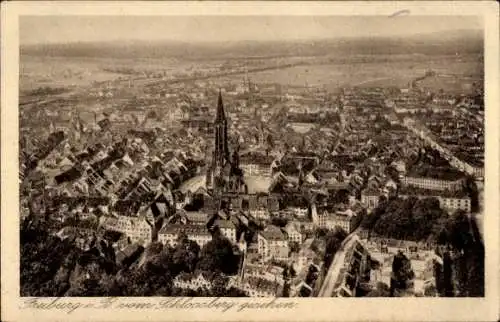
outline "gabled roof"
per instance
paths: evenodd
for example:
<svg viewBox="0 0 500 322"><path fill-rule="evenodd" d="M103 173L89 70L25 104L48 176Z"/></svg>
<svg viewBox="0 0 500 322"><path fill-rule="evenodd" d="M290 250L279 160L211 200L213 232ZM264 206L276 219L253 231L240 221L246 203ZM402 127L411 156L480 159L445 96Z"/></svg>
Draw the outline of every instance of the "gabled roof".
<svg viewBox="0 0 500 322"><path fill-rule="evenodd" d="M214 225L219 227L220 228L232 229L236 229L235 224L230 220L217 219L214 223Z"/></svg>
<svg viewBox="0 0 500 322"><path fill-rule="evenodd" d="M297 222L296 222L290 221L292 222L288 222L286 226L285 225L284 229L288 234L291 231L295 230L296 232L300 232L300 228L298 227Z"/></svg>
<svg viewBox="0 0 500 322"><path fill-rule="evenodd" d="M273 225L270 225L263 231L259 233L266 239L271 240L285 240L285 236L284 235L279 227Z"/></svg>
<svg viewBox="0 0 500 322"><path fill-rule="evenodd" d="M188 225L178 224L166 224L159 232L159 234L168 234L168 233L172 234L177 234L183 232L187 235L210 235L210 233L206 227L202 225L194 225L186 224Z"/></svg>
<svg viewBox="0 0 500 322"><path fill-rule="evenodd" d="M193 222L197 222L204 223L208 222L209 218L209 216L208 214L204 212L190 211L185 211L184 214L185 217L188 221Z"/></svg>
<svg viewBox="0 0 500 322"><path fill-rule="evenodd" d="M380 191L377 189L371 188L373 187L368 187L362 191L362 194L368 196L376 196L380 195Z"/></svg>

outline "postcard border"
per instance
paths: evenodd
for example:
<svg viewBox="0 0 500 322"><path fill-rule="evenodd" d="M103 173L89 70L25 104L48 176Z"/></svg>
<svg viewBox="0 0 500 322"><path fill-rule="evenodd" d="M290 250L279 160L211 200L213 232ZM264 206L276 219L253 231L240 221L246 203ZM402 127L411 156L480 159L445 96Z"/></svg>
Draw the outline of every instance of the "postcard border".
<svg viewBox="0 0 500 322"><path fill-rule="evenodd" d="M498 319L498 252L499 240L497 232L499 225L498 212L499 206L499 164L500 154L498 148L500 140L498 127L499 115L498 72L499 68L498 21L498 5L494 2L464 2L344 2L340 3L310 2L175 2L171 3L143 2L118 3L106 2L18 2L2 3L2 59L1 162L2 168L1 197L2 232L1 236L2 266L2 317L6 320L41 320L68 319L73 320L88 319L133 321L146 319L150 320L195 321L274 321L335 320L358 321L366 320L425 321L482 321ZM407 10L416 15L482 15L485 20L485 65L486 139L485 221L486 273L485 298L471 299L417 298L413 299L301 299L298 308L284 312L277 310L263 310L248 312L229 312L223 313L212 310L186 311L172 311L166 312L116 310L108 311L75 311L73 315L49 311L21 310L19 294L19 222L18 213L19 205L18 176L18 150L18 73L19 59L18 20L20 15L92 15L96 14L129 15L278 15L389 15L402 10ZM85 298L83 302L98 300ZM141 298L141 302L155 299Z"/></svg>

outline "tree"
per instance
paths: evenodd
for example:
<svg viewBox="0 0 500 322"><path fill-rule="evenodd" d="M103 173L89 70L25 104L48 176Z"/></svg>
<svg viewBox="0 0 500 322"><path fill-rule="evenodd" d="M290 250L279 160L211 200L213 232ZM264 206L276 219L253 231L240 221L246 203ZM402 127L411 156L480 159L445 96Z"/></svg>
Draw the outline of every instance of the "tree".
<svg viewBox="0 0 500 322"><path fill-rule="evenodd" d="M411 266L410 260L400 251L394 257L392 265L392 272L390 290L390 296L397 296L403 292L407 291L412 285L415 275Z"/></svg>
<svg viewBox="0 0 500 322"><path fill-rule="evenodd" d="M75 245L73 240L69 239L61 240L57 237L48 234L48 228L43 221L31 221L28 225L23 225L20 234L21 243L20 258L20 274L21 296L58 296L68 288L67 280L68 276L81 252ZM64 273L60 267L64 267Z"/></svg>
<svg viewBox="0 0 500 322"><path fill-rule="evenodd" d="M431 285L426 286L424 290L424 296L429 297L437 297L438 295L437 289L436 286L431 284Z"/></svg>
<svg viewBox="0 0 500 322"><path fill-rule="evenodd" d="M220 274L214 274L214 276L212 282L211 296L217 297L224 296L225 296L226 292L226 288L228 283L228 279L227 276Z"/></svg>
<svg viewBox="0 0 500 322"><path fill-rule="evenodd" d="M447 251L446 251L443 256L443 283L442 290L441 294L442 294L447 297L453 296L454 292L452 278L452 260L449 252Z"/></svg>
<svg viewBox="0 0 500 322"><path fill-rule="evenodd" d="M144 260L146 264L156 260L163 251L163 244L160 242L153 242L147 246L144 251Z"/></svg>
<svg viewBox="0 0 500 322"><path fill-rule="evenodd" d="M470 220L466 213L462 211L457 211L448 222L446 227L449 232L449 240L448 244L452 247L452 252L454 256L448 256L445 266L448 270L448 276L454 271L453 288L453 292L449 290L449 296L484 296L484 247L480 235L477 231L474 220Z"/></svg>
<svg viewBox="0 0 500 322"><path fill-rule="evenodd" d="M211 241L208 242L203 248L201 252L200 259L197 265L197 268L204 271L215 272L220 272L229 275L233 275L237 273L239 265L239 257L234 252L232 243L226 238L221 235L216 233Z"/></svg>
<svg viewBox="0 0 500 322"><path fill-rule="evenodd" d="M324 238L329 232L329 230L325 228L320 227L315 229L314 234L316 238Z"/></svg>
<svg viewBox="0 0 500 322"><path fill-rule="evenodd" d="M232 287L231 287L226 291L225 295L226 294L225 296L230 297L248 297L248 295L242 290L238 288Z"/></svg>
<svg viewBox="0 0 500 322"><path fill-rule="evenodd" d="M141 267L134 269L128 269L120 271L110 283L109 290L107 296L172 296L172 280L173 278L169 271L160 271L154 264L149 263Z"/></svg>
<svg viewBox="0 0 500 322"><path fill-rule="evenodd" d="M390 295L390 289L388 285L382 282L377 282L377 283L374 289L373 289L365 296L368 297L389 297Z"/></svg>
<svg viewBox="0 0 500 322"><path fill-rule="evenodd" d="M336 227L335 231L329 231L326 236L325 241L326 239L326 244L324 258L325 267L329 267L331 263L336 252L337 252L345 238L347 237L347 232L340 227Z"/></svg>
<svg viewBox="0 0 500 322"><path fill-rule="evenodd" d="M300 249L300 246L298 242L294 241L293 241L289 243L290 251L291 252L298 253Z"/></svg>
<svg viewBox="0 0 500 322"><path fill-rule="evenodd" d="M406 199L396 198L390 200L383 204L379 204L370 215L365 216L360 223L361 227L382 236L392 238L419 241L431 240L436 241L443 238L446 231L441 232L443 229L443 219L448 217L447 212L440 208L439 201L435 198L416 199L414 196Z"/></svg>
<svg viewBox="0 0 500 322"><path fill-rule="evenodd" d="M477 242L469 249L468 249L464 255L467 260L467 296L474 297L480 297L484 296L485 280L484 262L485 260L484 246L481 242Z"/></svg>
<svg viewBox="0 0 500 322"><path fill-rule="evenodd" d="M271 220L271 224L280 227L285 227L288 223L288 219L285 217L272 217Z"/></svg>
<svg viewBox="0 0 500 322"><path fill-rule="evenodd" d="M178 273L183 271L188 272L193 272L197 264L199 257L200 248L196 242L189 240L185 234L180 235L172 256L173 270L174 275L177 275Z"/></svg>
<svg viewBox="0 0 500 322"><path fill-rule="evenodd" d="M268 134L266 138L266 142L269 148L274 148L274 140L271 134Z"/></svg>

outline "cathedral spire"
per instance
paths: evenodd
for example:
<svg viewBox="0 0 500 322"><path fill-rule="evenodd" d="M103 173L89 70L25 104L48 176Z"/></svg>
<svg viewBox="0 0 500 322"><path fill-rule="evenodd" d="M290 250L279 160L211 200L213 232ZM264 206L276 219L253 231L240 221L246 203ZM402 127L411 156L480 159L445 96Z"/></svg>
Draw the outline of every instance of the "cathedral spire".
<svg viewBox="0 0 500 322"><path fill-rule="evenodd" d="M219 90L218 100L217 107L216 117L216 121L220 121L225 120L225 116L223 103L222 98L221 91Z"/></svg>
<svg viewBox="0 0 500 322"><path fill-rule="evenodd" d="M215 137L215 143L213 160L214 164L218 165L222 167L229 159L229 155L227 129L227 120L224 111L221 92L219 91L218 101L217 106L216 118L214 123Z"/></svg>

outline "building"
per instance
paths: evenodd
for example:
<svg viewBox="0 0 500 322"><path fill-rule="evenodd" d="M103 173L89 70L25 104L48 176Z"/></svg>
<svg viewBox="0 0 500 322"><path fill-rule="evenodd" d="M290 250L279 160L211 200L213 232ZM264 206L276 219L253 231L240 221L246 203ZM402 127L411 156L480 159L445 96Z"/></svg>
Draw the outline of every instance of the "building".
<svg viewBox="0 0 500 322"><path fill-rule="evenodd" d="M236 227L232 221L228 220L219 219L215 221L214 226L218 227L220 230L221 234L234 244L236 243Z"/></svg>
<svg viewBox="0 0 500 322"><path fill-rule="evenodd" d="M269 220L270 218L270 214L268 210L266 208L262 207L263 208L249 210L249 214L255 218L261 220Z"/></svg>
<svg viewBox="0 0 500 322"><path fill-rule="evenodd" d="M318 227L323 228L332 229L336 226L335 217L335 210L333 209L328 209L322 208L324 209L318 209L317 214L317 218L316 222Z"/></svg>
<svg viewBox="0 0 500 322"><path fill-rule="evenodd" d="M314 230L315 224L310 218L297 218L292 221L293 222L294 222L299 230L303 236L308 232L312 232Z"/></svg>
<svg viewBox="0 0 500 322"><path fill-rule="evenodd" d="M250 212L253 216L261 216L264 218L268 218L268 212L271 212L279 210L279 195L275 194L259 192L251 194L243 193L231 193L227 192L219 196L214 196L204 195L204 201L205 207L209 211L214 210L213 207L220 202L227 205L230 205L234 211Z"/></svg>
<svg viewBox="0 0 500 322"><path fill-rule="evenodd" d="M357 219L357 214L352 211L351 209L346 209L348 210L336 212L335 217L336 225L340 227L346 231L347 233L351 233L356 227Z"/></svg>
<svg viewBox="0 0 500 322"><path fill-rule="evenodd" d="M87 251L91 248L96 240L95 236L96 234L96 227L84 227L80 226L67 226L58 231L55 235L62 239L70 238L74 238L75 245L82 250Z"/></svg>
<svg viewBox="0 0 500 322"><path fill-rule="evenodd" d="M461 190L465 182L465 178L461 178L454 180L450 180L438 179L427 177L417 177L406 176L401 180L404 185L425 189L435 190L442 191L446 190L453 191Z"/></svg>
<svg viewBox="0 0 500 322"><path fill-rule="evenodd" d="M244 154L240 158L240 166L245 176L260 176L271 177L271 166L274 160L274 158L270 156L266 156L265 154L248 153Z"/></svg>
<svg viewBox="0 0 500 322"><path fill-rule="evenodd" d="M206 181L207 190L213 192L217 195L228 192L246 192L246 188L243 181L243 173L239 166L239 161L238 150L234 151L230 158L228 142L228 122L225 115L221 92L219 92L216 115L214 123L214 147L211 164L207 172Z"/></svg>
<svg viewBox="0 0 500 322"><path fill-rule="evenodd" d="M111 230L123 233L130 239L132 243L137 243L141 245L149 244L152 240L152 228L145 218L141 217L135 217L119 215L115 217L106 216L101 218L102 225L106 229Z"/></svg>
<svg viewBox="0 0 500 322"><path fill-rule="evenodd" d="M377 189L373 189L367 188L368 189L364 189L361 193L361 201L364 206L369 210L372 210L378 206L379 201L381 193Z"/></svg>
<svg viewBox="0 0 500 322"><path fill-rule="evenodd" d="M318 227L324 228L332 230L337 226L342 228L348 233L352 232L356 227L359 222L358 214L357 214L350 209L343 210L327 209L323 209L318 212Z"/></svg>
<svg viewBox="0 0 500 322"><path fill-rule="evenodd" d="M129 266L138 260L141 254L143 253L144 249L141 245L137 244L129 244L123 249L116 252L116 260L117 264L123 267L125 267Z"/></svg>
<svg viewBox="0 0 500 322"><path fill-rule="evenodd" d="M319 259L317 254L311 249L311 247L313 240L312 238L305 240L301 246L298 252L291 253L291 258L292 266L296 272L297 272L300 276L301 272L305 272L309 265L315 265L315 262Z"/></svg>
<svg viewBox="0 0 500 322"><path fill-rule="evenodd" d="M180 234L185 234L188 239L196 242L201 248L207 243L212 240L212 236L208 230L205 226L197 225L193 225L171 224L167 224L159 231L158 236L158 240L165 245L169 245L175 247L179 238Z"/></svg>
<svg viewBox="0 0 500 322"><path fill-rule="evenodd" d="M172 212L173 204L173 198L170 192L166 193L162 193L158 194L154 201L149 204L139 211L151 222L155 222L157 218L166 218L170 216Z"/></svg>
<svg viewBox="0 0 500 322"><path fill-rule="evenodd" d="M259 277L255 276L249 276L240 283L239 288L246 292L250 297L273 297L273 298L282 296L283 286L282 284Z"/></svg>
<svg viewBox="0 0 500 322"><path fill-rule="evenodd" d="M211 289L212 283L205 277L203 273L199 272L198 274L192 274L183 272L176 276L176 277L173 281L173 286L178 288L185 289L197 290L202 289Z"/></svg>
<svg viewBox="0 0 500 322"><path fill-rule="evenodd" d="M471 199L468 197L459 197L455 198L449 197L444 197L438 196L437 200L438 199L442 208L452 211L459 210L463 210L467 212L471 212Z"/></svg>
<svg viewBox="0 0 500 322"><path fill-rule="evenodd" d="M273 225L269 225L264 231L259 232L257 236L258 254L260 255L261 261L265 262L272 259L279 260L287 260L289 255L289 250L288 241L284 234L281 231L279 227Z"/></svg>
<svg viewBox="0 0 500 322"><path fill-rule="evenodd" d="M303 236L302 236L301 232L300 227L297 227L297 223L295 222L289 222L284 228L285 233L287 238L289 242L296 242L300 244L302 243Z"/></svg>
<svg viewBox="0 0 500 322"><path fill-rule="evenodd" d="M275 282L281 285L284 285L284 280L283 275L284 269L281 267L273 265L269 265L253 264L246 264L242 273L244 278L253 277L258 277L267 280L271 282Z"/></svg>
<svg viewBox="0 0 500 322"><path fill-rule="evenodd" d="M431 198L436 198L439 202L440 207L449 211L449 212L453 212L457 210L463 210L467 212L471 212L471 198L463 191L438 191L426 189L411 188L409 189L403 189L399 195L403 198L407 198L413 196L420 199Z"/></svg>
<svg viewBox="0 0 500 322"><path fill-rule="evenodd" d="M416 294L424 295L427 288L436 288L436 282L434 274L434 263L436 259L437 255L427 255L419 258L410 258L411 266L415 274L415 277L413 281L413 293Z"/></svg>
<svg viewBox="0 0 500 322"><path fill-rule="evenodd" d="M288 207L288 209L292 211L296 217L303 218L307 217L309 210L309 208L307 200L305 200L302 205L298 205L294 207Z"/></svg>
<svg viewBox="0 0 500 322"><path fill-rule="evenodd" d="M344 264L337 277L334 287L333 295L337 297L355 297L357 286L359 285L362 274L364 274L368 261L369 252L362 244L359 240L356 240L351 248L348 249L344 258Z"/></svg>
<svg viewBox="0 0 500 322"><path fill-rule="evenodd" d="M185 219L186 223L186 224L197 225L203 225L203 226L207 224L210 218L209 214L205 212L191 211L183 211L183 218Z"/></svg>

